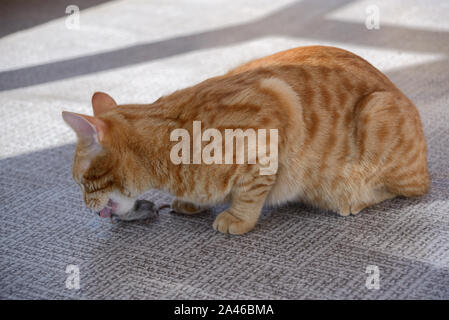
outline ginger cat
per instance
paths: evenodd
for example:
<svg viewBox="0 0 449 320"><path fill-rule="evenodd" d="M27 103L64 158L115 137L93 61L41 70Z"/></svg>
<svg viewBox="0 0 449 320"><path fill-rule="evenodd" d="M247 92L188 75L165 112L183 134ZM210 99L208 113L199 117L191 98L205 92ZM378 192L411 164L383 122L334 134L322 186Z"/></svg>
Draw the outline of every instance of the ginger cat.
<svg viewBox="0 0 449 320"><path fill-rule="evenodd" d="M425 140L418 111L409 99L384 75L365 60L345 50L322 46L312 46L292 49L250 62L219 76L161 98L149 105L119 105L106 93L95 93L92 99L94 116L63 112L63 118L77 133L78 139L73 168L74 179L84 192L84 201L87 206L100 212L102 216L123 215L132 211L138 196L153 187L175 195L172 207L175 211L191 214L199 212L217 203L230 202L230 208L216 216L213 228L223 233L242 234L254 228L264 204L277 205L291 201L302 201L337 212L344 216L357 213L366 207L397 196L418 196L428 192L429 186ZM194 121L201 121L202 129L214 128L221 132L228 128L278 130L278 168L274 175L260 175L261 163L227 164L174 164L170 157L171 150L177 142L170 139L171 132L181 127L192 135Z"/></svg>

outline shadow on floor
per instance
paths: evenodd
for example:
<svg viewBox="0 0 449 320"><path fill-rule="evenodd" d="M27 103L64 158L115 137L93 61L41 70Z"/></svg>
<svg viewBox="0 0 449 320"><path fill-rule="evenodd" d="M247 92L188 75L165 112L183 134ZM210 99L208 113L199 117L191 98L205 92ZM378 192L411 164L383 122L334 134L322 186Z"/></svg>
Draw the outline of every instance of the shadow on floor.
<svg viewBox="0 0 449 320"><path fill-rule="evenodd" d="M328 13L353 1L351 0L304 0L287 6L261 19L247 23L149 43L141 44L97 54L63 60L30 67L7 71L0 73L0 91L8 90L40 84L136 64L177 55L198 50L231 45L267 36L278 36L311 39L311 45L316 40L348 43L373 47L394 49L402 51L421 52L449 55L449 33L382 24L381 29L374 31L367 30L364 24L329 20L323 17Z"/></svg>

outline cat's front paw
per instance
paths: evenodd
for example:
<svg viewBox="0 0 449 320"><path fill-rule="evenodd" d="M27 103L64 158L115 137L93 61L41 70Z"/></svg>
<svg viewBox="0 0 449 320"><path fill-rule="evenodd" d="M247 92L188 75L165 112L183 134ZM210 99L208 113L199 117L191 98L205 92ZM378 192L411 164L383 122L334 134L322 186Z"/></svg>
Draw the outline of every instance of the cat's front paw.
<svg viewBox="0 0 449 320"><path fill-rule="evenodd" d="M218 231L223 233L227 233L237 235L243 234L249 231L254 227L255 223L253 223L239 219L227 211L222 211L216 218L213 224L213 228Z"/></svg>
<svg viewBox="0 0 449 320"><path fill-rule="evenodd" d="M187 214L193 214L201 212L205 210L206 210L206 208L192 203L183 201L178 199L174 199L171 205L171 207L175 212Z"/></svg>

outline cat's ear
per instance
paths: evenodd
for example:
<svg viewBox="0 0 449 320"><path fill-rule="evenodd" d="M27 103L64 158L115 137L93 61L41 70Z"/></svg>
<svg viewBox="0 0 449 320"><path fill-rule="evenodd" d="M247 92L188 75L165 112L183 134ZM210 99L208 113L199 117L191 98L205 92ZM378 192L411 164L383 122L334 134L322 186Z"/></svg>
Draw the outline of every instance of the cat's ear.
<svg viewBox="0 0 449 320"><path fill-rule="evenodd" d="M117 107L117 104L112 97L111 98L108 94L101 92L96 92L92 97L92 102L93 112L95 116L98 116L111 110Z"/></svg>
<svg viewBox="0 0 449 320"><path fill-rule="evenodd" d="M101 120L95 117L64 111L63 110L62 115L64 120L76 133L79 139L90 142L92 141L96 141L101 143L103 141L106 129L106 124Z"/></svg>

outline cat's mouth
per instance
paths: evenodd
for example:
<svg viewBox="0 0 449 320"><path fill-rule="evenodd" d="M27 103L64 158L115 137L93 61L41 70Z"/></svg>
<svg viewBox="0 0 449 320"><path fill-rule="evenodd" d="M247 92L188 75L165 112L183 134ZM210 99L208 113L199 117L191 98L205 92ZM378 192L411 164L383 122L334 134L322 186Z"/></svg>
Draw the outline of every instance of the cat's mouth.
<svg viewBox="0 0 449 320"><path fill-rule="evenodd" d="M103 218L108 218L112 216L117 209L118 207L118 203L114 202L113 200L109 199L107 204L106 207L105 207L98 212L98 215Z"/></svg>

